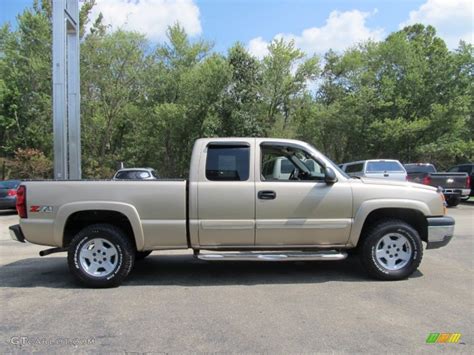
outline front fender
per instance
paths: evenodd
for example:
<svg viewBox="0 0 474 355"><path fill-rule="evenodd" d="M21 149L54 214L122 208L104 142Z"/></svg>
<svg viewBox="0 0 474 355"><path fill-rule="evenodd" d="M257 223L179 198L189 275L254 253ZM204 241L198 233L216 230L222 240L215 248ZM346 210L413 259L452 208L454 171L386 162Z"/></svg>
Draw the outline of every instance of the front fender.
<svg viewBox="0 0 474 355"><path fill-rule="evenodd" d="M359 239L365 222L370 213L376 210L386 208L396 208L414 210L420 212L425 216L430 216L430 209L428 205L422 201L399 199L375 199L363 202L356 211L353 224L348 242L348 245L355 246L357 245Z"/></svg>
<svg viewBox="0 0 474 355"><path fill-rule="evenodd" d="M53 228L53 233L55 244L63 246L64 232L66 223L68 219L73 213L85 211L98 210L104 210L117 212L121 213L127 217L132 227L137 250L142 250L144 246L144 236L142 227L138 213L134 206L126 203L103 201L83 201L79 202L75 202L62 205L59 209L56 216Z"/></svg>

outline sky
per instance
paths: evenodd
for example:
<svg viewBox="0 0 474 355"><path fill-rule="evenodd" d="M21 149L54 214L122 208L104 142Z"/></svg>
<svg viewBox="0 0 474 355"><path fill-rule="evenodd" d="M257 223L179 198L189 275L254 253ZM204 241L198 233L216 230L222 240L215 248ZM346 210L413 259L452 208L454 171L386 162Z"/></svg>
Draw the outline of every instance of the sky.
<svg viewBox="0 0 474 355"><path fill-rule="evenodd" d="M193 39L202 38L214 42L214 49L224 53L237 41L243 43L254 56L261 57L265 55L268 43L275 38L294 40L296 45L309 54L322 54L331 48L339 52L363 40L382 40L391 32L399 30L405 25L419 22L434 25L451 50L456 48L461 39L473 44L474 30L474 0L361 0L357 1L341 0L96 0L97 4L93 12L93 16L103 13L106 22L114 28L121 28L143 32L154 43L164 41L167 26L179 22ZM32 4L33 0L0 0L0 23L9 22L14 26L16 15Z"/></svg>

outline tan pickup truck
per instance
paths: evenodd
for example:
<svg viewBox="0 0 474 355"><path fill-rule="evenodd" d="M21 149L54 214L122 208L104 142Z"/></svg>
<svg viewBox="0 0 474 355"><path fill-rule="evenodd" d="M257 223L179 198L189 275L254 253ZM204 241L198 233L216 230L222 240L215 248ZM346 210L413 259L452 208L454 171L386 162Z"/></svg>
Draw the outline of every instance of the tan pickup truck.
<svg viewBox="0 0 474 355"><path fill-rule="evenodd" d="M443 195L432 187L413 183L349 177L332 162L309 144L294 140L258 138L212 138L197 140L193 149L188 180L112 181L25 181L18 190L17 207L21 224L9 227L14 240L56 247L42 251L40 256L67 250L70 271L83 284L94 287L118 286L129 273L136 260L148 256L152 250L193 249L195 257L206 260L248 260L277 261L300 260L340 260L346 258L349 251L357 251L370 276L385 280L396 280L409 277L421 263L424 241L429 249L446 245L453 236L454 220L446 215Z"/></svg>

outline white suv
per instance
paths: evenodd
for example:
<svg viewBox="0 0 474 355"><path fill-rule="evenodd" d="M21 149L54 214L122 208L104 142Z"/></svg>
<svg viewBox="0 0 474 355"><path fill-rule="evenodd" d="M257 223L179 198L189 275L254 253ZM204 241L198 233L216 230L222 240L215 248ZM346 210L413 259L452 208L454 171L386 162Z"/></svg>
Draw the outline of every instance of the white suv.
<svg viewBox="0 0 474 355"><path fill-rule="evenodd" d="M378 178L391 180L406 181L407 177L407 172L401 163L397 160L386 160L379 159L375 160L366 160L340 164L341 169L351 176L356 177Z"/></svg>

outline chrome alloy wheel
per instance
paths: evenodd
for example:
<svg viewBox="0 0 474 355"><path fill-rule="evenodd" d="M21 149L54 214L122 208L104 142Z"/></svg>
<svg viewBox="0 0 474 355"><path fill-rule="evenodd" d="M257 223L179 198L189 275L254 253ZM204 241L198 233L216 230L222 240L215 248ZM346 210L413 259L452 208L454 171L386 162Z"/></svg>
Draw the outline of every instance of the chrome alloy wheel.
<svg viewBox="0 0 474 355"><path fill-rule="evenodd" d="M377 262L387 270L393 271L401 269L408 264L412 257L413 250L408 239L403 235L399 233L389 233L382 237L378 242L375 249L375 255Z"/></svg>
<svg viewBox="0 0 474 355"><path fill-rule="evenodd" d="M117 249L114 245L105 239L101 238L95 238L90 240L81 247L79 254L79 259L82 269L89 275L95 277L104 277L110 275L117 267L119 257Z"/></svg>

